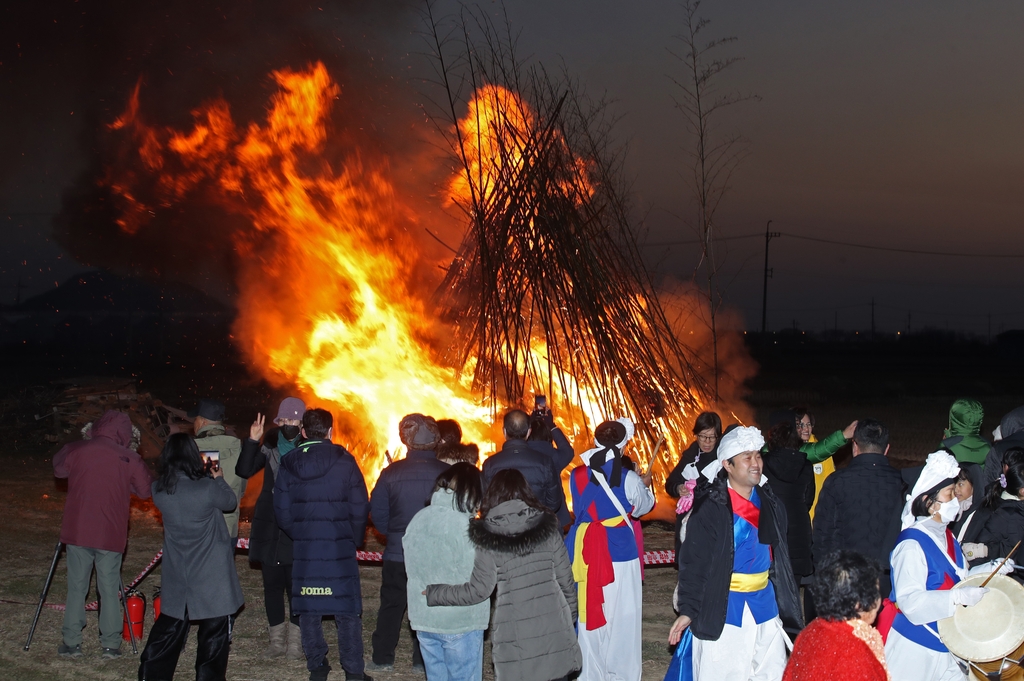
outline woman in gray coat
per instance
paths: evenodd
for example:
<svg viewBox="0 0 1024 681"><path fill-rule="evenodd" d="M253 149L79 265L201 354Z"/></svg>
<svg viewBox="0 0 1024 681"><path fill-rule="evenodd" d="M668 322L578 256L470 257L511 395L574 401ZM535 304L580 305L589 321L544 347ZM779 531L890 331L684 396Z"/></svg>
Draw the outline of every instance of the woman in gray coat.
<svg viewBox="0 0 1024 681"><path fill-rule="evenodd" d="M229 650L229 618L243 605L243 596L234 564L234 554L223 515L237 507L237 499L218 468L207 473L195 442L188 434L180 433L170 436L161 454L158 479L153 483L153 501L162 514L165 534L162 563L161 613L153 627L141 657L138 678L142 681L167 681L173 678L179 655L186 641L191 622L198 622L196 681L221 681L225 679Z"/></svg>
<svg viewBox="0 0 1024 681"><path fill-rule="evenodd" d="M428 606L472 605L486 600L497 586L497 597L492 623L492 656L497 681L548 681L564 679L582 668L582 659L574 629L578 603L569 561L556 515L541 509L523 475L515 468L497 472L488 487L482 510L483 519L471 521L468 535L476 550L473 572L469 582L459 585L430 584L425 591Z"/></svg>

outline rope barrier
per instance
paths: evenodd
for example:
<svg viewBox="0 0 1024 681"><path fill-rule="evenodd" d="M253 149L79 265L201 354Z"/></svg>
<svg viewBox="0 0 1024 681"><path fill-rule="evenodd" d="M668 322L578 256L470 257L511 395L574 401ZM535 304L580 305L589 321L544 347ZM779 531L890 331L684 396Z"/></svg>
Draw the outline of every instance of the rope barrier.
<svg viewBox="0 0 1024 681"><path fill-rule="evenodd" d="M659 566L675 564L675 553L672 549L663 551L648 551L643 554L643 565L648 566ZM161 560L163 555L163 550L159 550L149 563L125 588L130 590L139 584ZM356 558L358 562L383 563L383 554L380 552L356 551ZM247 551L249 547L249 538L242 537L237 540L236 548ZM55 604L47 603L43 606L60 612L65 610L65 604ZM85 605L85 611L98 611L99 601L94 601ZM10 604L33 605L35 604L3 599L0 599L0 603Z"/></svg>

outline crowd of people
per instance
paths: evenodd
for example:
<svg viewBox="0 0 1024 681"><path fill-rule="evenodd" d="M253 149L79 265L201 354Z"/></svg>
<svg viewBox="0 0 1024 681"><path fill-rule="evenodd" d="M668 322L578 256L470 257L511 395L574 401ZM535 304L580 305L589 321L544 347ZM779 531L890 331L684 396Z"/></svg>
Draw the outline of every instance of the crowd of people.
<svg viewBox="0 0 1024 681"><path fill-rule="evenodd" d="M140 657L139 680L172 679L192 623L197 624L196 679L225 679L235 619L244 603L234 562L239 506L247 480L262 469L263 483L251 522L249 558L262 572L268 637L263 656L305 662L311 681L325 681L332 670L322 619L335 619L338 663L349 681L392 670L406 612L412 632L412 665L432 681L479 681L483 674L485 632L489 631L495 678L501 681L639 681L642 675L643 535L639 520L655 506L651 471L639 472L626 452L636 429L628 418L604 422L595 429L593 447L577 454L546 406L503 414L503 444L481 464L478 444L464 443L458 422L419 414L405 415L397 429L407 453L384 468L371 491L355 458L333 440L333 415L290 397L282 401L270 428L258 413L244 442L226 432L222 403L204 398L193 412L194 434L172 434L161 453L155 480L131 445L132 426L126 414L109 411L95 423L89 439L67 445L54 458L55 473L70 480L61 537L68 550L68 598L59 656L81 658L86 596L94 566L100 598L99 632L104 658L120 657L119 564L126 545L129 496L152 497L164 520L162 607ZM709 411L696 417L693 441L666 479L665 492L677 500L675 619L667 637L675 652L665 680L966 679L965 664L945 649L935 623L983 600L987 587L956 585L972 574L1014 573L1011 551L1024 534L1024 406L1005 416L991 444L979 434L983 411L973 399L956 401L944 439L922 467L898 470L889 464L889 430L878 420L863 418L819 441L814 437L814 416L805 408L771 414L768 432L737 424L724 429L721 417ZM385 539L378 610L368 661L364 654L361 587L357 553L370 522ZM849 441L853 458L837 471L830 458ZM580 463L568 472L569 509L561 480L577 457Z"/></svg>

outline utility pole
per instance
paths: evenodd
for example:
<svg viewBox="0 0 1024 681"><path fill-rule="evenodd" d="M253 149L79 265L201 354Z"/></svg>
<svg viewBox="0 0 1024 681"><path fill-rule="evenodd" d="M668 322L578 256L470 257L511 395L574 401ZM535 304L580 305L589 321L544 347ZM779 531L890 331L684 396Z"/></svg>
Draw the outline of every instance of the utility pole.
<svg viewBox="0 0 1024 681"><path fill-rule="evenodd" d="M873 297L871 303L871 337L873 341L875 338L875 333L876 329L875 324L875 301Z"/></svg>
<svg viewBox="0 0 1024 681"><path fill-rule="evenodd" d="M765 254L764 275L763 292L762 321L761 332L765 334L766 330L767 289L768 279L773 275L773 268L768 268L769 256L769 244L772 238L781 236L781 232L770 232L770 225L772 220L768 220L766 227L765 238Z"/></svg>

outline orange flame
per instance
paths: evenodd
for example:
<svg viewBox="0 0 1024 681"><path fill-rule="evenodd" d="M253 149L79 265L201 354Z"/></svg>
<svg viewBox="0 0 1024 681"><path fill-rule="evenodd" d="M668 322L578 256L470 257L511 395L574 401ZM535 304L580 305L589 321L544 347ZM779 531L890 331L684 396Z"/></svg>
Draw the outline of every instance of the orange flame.
<svg viewBox="0 0 1024 681"><path fill-rule="evenodd" d="M257 233L240 235L237 246L244 258L236 333L251 363L275 384L298 387L318 404L326 401L339 406L347 418L335 429L348 436L371 484L384 464L383 449L399 449L398 424L404 414L419 412L458 420L469 438L485 442L491 414L447 368L435 363L429 341L434 333L432 320L406 283L416 255L398 228L393 187L381 172L352 158L337 170L319 158L328 135L328 116L340 92L321 63L302 71L281 70L272 74L280 89L272 97L266 121L238 134L227 103L219 99L193 112L195 123L191 131L153 130L139 120L137 88L126 113L111 126L118 130L131 126L146 168L160 172L158 187L163 201L177 201L204 182L214 185L225 203L248 214ZM110 184L129 204L122 228L133 233L144 221L145 206L137 205L128 186Z"/></svg>
<svg viewBox="0 0 1024 681"><path fill-rule="evenodd" d="M270 99L266 121L237 128L227 102L217 99L193 111L194 125L187 131L148 126L141 119L137 84L125 112L109 127L129 135L144 172L129 170L139 164L123 162L103 180L120 200L119 226L134 235L152 216L154 207L143 204L141 184L152 181L157 206L169 206L200 190L249 220L254 229L234 235L241 267L235 336L251 365L275 385L298 389L311 405L334 404L339 438L360 459L368 484L373 484L385 462L383 451L400 448L397 425L404 414L418 412L459 420L468 440L488 443L493 414L469 388L473 359L461 379L435 359L433 339L439 330L416 291L410 290L410 274L417 262L392 185L381 168L369 166L353 155L334 166L325 159L330 113L341 92L320 62L302 71L280 70L271 74L279 89ZM538 118L514 92L490 84L477 90L459 127L467 165L448 184L448 199L465 207L473 206L473 196L489 197L505 172L517 173L530 161L527 140ZM560 397L561 416L573 416L577 436L602 419L601 400L590 394L571 376L563 376L550 388L564 385L569 394ZM564 192L591 191L584 160L574 159L573 178L559 179ZM544 339L531 341L531 375L543 376L548 351ZM656 425L680 451L688 440L687 433L665 431L661 423Z"/></svg>

